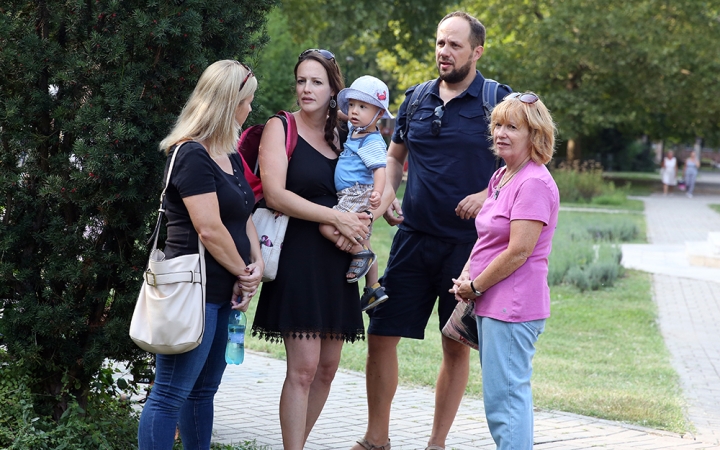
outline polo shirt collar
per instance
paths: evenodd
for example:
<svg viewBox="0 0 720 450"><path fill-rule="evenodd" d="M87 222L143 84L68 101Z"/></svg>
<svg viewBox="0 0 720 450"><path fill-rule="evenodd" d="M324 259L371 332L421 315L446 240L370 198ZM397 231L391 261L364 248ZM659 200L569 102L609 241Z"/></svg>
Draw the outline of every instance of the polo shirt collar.
<svg viewBox="0 0 720 450"><path fill-rule="evenodd" d="M467 89L462 93L454 98L459 98L463 97L467 95L477 98L481 96L484 82L484 78L480 72L476 68L476 75L473 81ZM431 92L439 97L439 87L440 79L436 78L432 87Z"/></svg>
<svg viewBox="0 0 720 450"><path fill-rule="evenodd" d="M484 82L484 78L480 72L476 68L476 75L471 85L467 88L465 92L458 97L465 95L469 95L476 98L481 96Z"/></svg>

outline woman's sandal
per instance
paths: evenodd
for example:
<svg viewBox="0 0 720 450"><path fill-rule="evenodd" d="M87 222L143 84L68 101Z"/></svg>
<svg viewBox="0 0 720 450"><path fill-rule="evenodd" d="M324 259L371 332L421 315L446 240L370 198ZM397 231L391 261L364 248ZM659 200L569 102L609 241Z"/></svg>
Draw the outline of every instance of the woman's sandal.
<svg viewBox="0 0 720 450"><path fill-rule="evenodd" d="M366 439L363 438L357 441L355 441L365 449L368 450L391 450L390 439L385 445L381 446L377 446L369 443Z"/></svg>
<svg viewBox="0 0 720 450"><path fill-rule="evenodd" d="M353 255L353 259L346 274L347 283L355 283L366 275L372 266L376 261L376 257L375 253L368 249L365 249L358 253ZM347 276L352 274L355 276L351 278Z"/></svg>
<svg viewBox="0 0 720 450"><path fill-rule="evenodd" d="M444 449L446 448L435 445L428 445L425 450L446 450Z"/></svg>

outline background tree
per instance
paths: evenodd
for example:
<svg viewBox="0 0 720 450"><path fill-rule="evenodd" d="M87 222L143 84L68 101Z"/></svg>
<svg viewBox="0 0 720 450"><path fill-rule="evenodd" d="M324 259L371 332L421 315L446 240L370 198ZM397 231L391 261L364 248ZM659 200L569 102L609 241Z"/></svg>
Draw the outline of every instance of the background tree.
<svg viewBox="0 0 720 450"><path fill-rule="evenodd" d="M358 77L367 74L375 76L385 81L391 92L391 102L403 98L402 94L409 85L399 76L408 73L413 73L418 64L408 65L419 57L424 63L428 48L432 50L437 22L444 14L450 2L443 0L418 0L411 2L404 0L393 0L381 3L365 0L350 2L342 0L319 1L315 0L283 0L281 10L288 18L289 31L296 42L303 40L315 42L318 47L326 48L334 52L348 85ZM400 55L396 65L382 63L382 59ZM401 65L404 70L394 73L393 68Z"/></svg>
<svg viewBox="0 0 720 450"><path fill-rule="evenodd" d="M579 157L581 146L589 152L620 152L638 137L691 141L701 135L708 142L717 142L720 129L718 91L720 87L720 62L715 54L720 42L720 0L638 0L633 2L572 0L507 1L503 0L420 1L412 2L396 0L380 5L363 0L355 2L304 0L285 0L282 9L289 18L289 30L293 36L302 36L334 50L350 81L364 71L387 80L395 108L403 98L402 92L411 85L436 76L433 53L435 28L440 18L449 11L463 9L478 17L489 28L485 52L478 66L485 75L509 84L516 89L536 91L546 100L558 123L562 139L570 145L570 158ZM645 151L634 151L642 161ZM343 61L348 55L354 61L349 64Z"/></svg>
<svg viewBox="0 0 720 450"><path fill-rule="evenodd" d="M573 144L610 128L630 136L648 134L657 139L672 137L684 139L717 134L718 101L699 102L698 91L706 99L718 96L718 59L707 51L720 45L720 24L718 20L718 1L687 1L643 0L631 2L570 0L544 0L532 2L476 2L467 2L489 26L489 34L502 40L495 50L498 56L496 68L501 79L510 81L515 89L536 91L544 97L560 127L561 133L568 142L568 157L574 159Z"/></svg>
<svg viewBox="0 0 720 450"><path fill-rule="evenodd" d="M160 190L164 156L157 151L157 143L167 133L202 71L215 60L228 58L245 59L264 43L264 17L274 0L121 0L69 1L61 2L5 0L0 7L0 282L2 309L0 330L9 355L33 374L31 387L38 412L59 418L73 398L84 404L91 381L105 359L131 360L145 356L128 338L128 327L149 249L145 246Z"/></svg>
<svg viewBox="0 0 720 450"><path fill-rule="evenodd" d="M299 54L306 49L317 46L314 41L306 40L299 42L295 41L289 31L289 21L287 15L279 8L274 8L268 15L267 26L268 36L272 36L268 42L258 54L253 66L256 71L259 83L253 104L253 113L247 124L258 123L263 123L273 114L281 110L296 110L295 83L293 69Z"/></svg>

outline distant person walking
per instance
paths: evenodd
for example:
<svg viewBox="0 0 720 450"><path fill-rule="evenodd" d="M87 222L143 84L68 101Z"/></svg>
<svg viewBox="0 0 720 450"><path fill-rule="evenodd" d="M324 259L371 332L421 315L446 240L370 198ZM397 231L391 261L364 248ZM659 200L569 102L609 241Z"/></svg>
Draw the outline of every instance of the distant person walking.
<svg viewBox="0 0 720 450"><path fill-rule="evenodd" d="M700 164L695 151L693 150L688 157L685 162L685 169L684 176L687 188L687 192L686 194L688 198L692 198Z"/></svg>
<svg viewBox="0 0 720 450"><path fill-rule="evenodd" d="M671 190L671 186L675 186L677 183L677 160L674 155L673 151L668 151L662 163L661 173L661 177L663 185L663 195L667 195Z"/></svg>

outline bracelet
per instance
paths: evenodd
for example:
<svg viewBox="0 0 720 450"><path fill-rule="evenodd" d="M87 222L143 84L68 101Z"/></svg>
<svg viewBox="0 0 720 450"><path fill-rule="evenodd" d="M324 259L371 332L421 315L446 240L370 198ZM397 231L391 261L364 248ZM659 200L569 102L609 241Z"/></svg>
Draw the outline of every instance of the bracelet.
<svg viewBox="0 0 720 450"><path fill-rule="evenodd" d="M370 219L372 223L374 220L374 216L372 212L368 210L365 210L367 211L363 211L370 216Z"/></svg>
<svg viewBox="0 0 720 450"><path fill-rule="evenodd" d="M476 289L474 285L474 280L471 280L470 285L471 289L476 296L476 297L480 297L483 293L483 292Z"/></svg>

